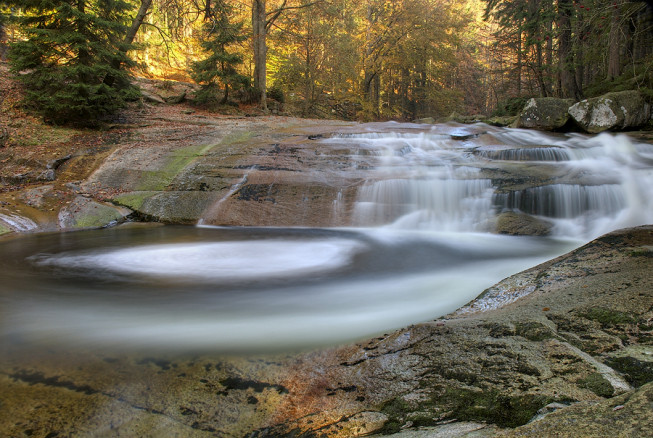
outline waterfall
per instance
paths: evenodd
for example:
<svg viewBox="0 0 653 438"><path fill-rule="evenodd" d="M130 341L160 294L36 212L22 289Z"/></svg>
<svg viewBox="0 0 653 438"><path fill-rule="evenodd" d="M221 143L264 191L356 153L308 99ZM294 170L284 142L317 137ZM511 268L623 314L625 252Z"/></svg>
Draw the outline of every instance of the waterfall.
<svg viewBox="0 0 653 438"><path fill-rule="evenodd" d="M648 193L653 181L653 146L635 143L625 135L602 134L597 136L551 134L515 129L501 129L477 125L468 129L472 133L455 133L450 126L441 125L424 132L374 133L338 136L337 144L348 143L376 159L358 190L352 210L352 225L361 227L382 226L403 229L427 229L438 231L470 232L491 231L493 217L505 211L515 211L539 218L553 224L553 233L559 236L591 238L613 229L653 222L653 202Z"/></svg>
<svg viewBox="0 0 653 438"><path fill-rule="evenodd" d="M459 180L454 179L391 179L371 183L360 187L354 213L354 224L359 225L380 225L390 223L399 228L427 228L442 231L460 231L481 230L492 216L492 185L490 180L484 179Z"/></svg>

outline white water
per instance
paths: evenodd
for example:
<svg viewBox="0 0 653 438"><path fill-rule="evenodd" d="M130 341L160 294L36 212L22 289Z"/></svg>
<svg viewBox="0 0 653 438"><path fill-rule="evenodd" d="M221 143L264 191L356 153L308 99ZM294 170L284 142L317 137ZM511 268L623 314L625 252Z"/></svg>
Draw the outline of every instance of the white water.
<svg viewBox="0 0 653 438"><path fill-rule="evenodd" d="M0 214L0 221L5 223L11 228L19 232L26 232L31 231L39 227L38 225L31 220L31 219L14 214Z"/></svg>
<svg viewBox="0 0 653 438"><path fill-rule="evenodd" d="M376 225L406 229L423 229L464 232L491 231L494 218L503 211L510 210L533 215L553 224L553 232L556 237L590 239L617 228L653 223L653 145L635 143L625 135L602 134L594 137L572 134L564 136L531 131L477 126L474 130L481 135L465 141L456 140L440 127L417 134L364 134L328 140L340 144L352 144L367 154L379 157L367 181L359 190L353 221L356 226ZM546 166L549 170L541 176L530 175L524 165ZM521 179L517 184L521 188L511 188L510 176ZM487 174L483 169L493 169L494 173ZM487 178L500 172L497 178Z"/></svg>
<svg viewBox="0 0 653 438"><path fill-rule="evenodd" d="M334 229L222 228L216 227L132 229L115 229L58 236L31 236L2 243L0 258L5 278L0 287L1 339L50 345L63 344L106 349L200 349L218 352L274 350L334 344L369 336L440 316L455 310L503 278L561 254L600 234L622 227L653 223L653 146L634 143L625 136L548 135L536 132L485 127L417 127L413 125L379 124L378 128L411 131L397 134L373 132L321 140L321 144L349 150L372 166L351 168L365 178L350 209L341 191L333 202L331 216L353 211L351 228ZM504 209L521 211L551 223L553 235L547 239L490 234L495 219ZM245 178L234 186L232 193L245 182ZM516 152L522 146L532 152Z"/></svg>

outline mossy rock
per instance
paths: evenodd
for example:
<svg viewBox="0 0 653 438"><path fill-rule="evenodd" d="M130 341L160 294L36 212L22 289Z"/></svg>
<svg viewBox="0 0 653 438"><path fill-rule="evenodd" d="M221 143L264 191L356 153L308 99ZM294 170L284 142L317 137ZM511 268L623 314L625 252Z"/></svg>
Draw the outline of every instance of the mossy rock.
<svg viewBox="0 0 653 438"><path fill-rule="evenodd" d="M608 360L607 365L624 374L627 381L636 387L639 387L653 381L653 363L651 362L641 361L633 357L616 357Z"/></svg>
<svg viewBox="0 0 653 438"><path fill-rule="evenodd" d="M597 395L601 397L606 398L610 397L614 395L614 389L610 383L599 373L593 373L578 381L577 383L580 387L585 388L591 391Z"/></svg>
<svg viewBox="0 0 653 438"><path fill-rule="evenodd" d="M549 397L528 394L516 395L505 394L493 389L489 390L476 390L464 388L447 388L440 399L444 403L452 407L450 418L462 421L477 421L495 424L500 427L517 427L527 423L535 416L540 409L553 401Z"/></svg>
<svg viewBox="0 0 653 438"><path fill-rule="evenodd" d="M12 231L12 230L7 227L3 226L5 225L0 224L0 236L6 234L13 232Z"/></svg>
<svg viewBox="0 0 653 438"><path fill-rule="evenodd" d="M579 314L582 317L600 323L602 327L613 327L619 325L632 324L637 322L637 319L632 316L625 313L609 309L601 308L594 308Z"/></svg>
<svg viewBox="0 0 653 438"><path fill-rule="evenodd" d="M79 196L66 208L59 212L59 224L62 229L71 229L100 228L105 226L123 221L131 212L131 210L97 202L87 198Z"/></svg>
<svg viewBox="0 0 653 438"><path fill-rule="evenodd" d="M548 327L541 323L534 321L530 321L526 322L515 323L515 333L517 336L521 336L531 341L537 342L549 339L555 337L555 333Z"/></svg>
<svg viewBox="0 0 653 438"><path fill-rule="evenodd" d="M573 100L548 97L546 98L533 98L528 101L522 111L517 121L517 126L524 128L546 130L556 130L561 128L566 125L569 119L568 109L574 103Z"/></svg>
<svg viewBox="0 0 653 438"><path fill-rule="evenodd" d="M650 104L646 101L640 92L633 90L618 92L611 92L599 97L584 100L575 104L569 108L569 113L578 126L589 133L598 133L608 130L623 130L639 128L649 123L651 112Z"/></svg>

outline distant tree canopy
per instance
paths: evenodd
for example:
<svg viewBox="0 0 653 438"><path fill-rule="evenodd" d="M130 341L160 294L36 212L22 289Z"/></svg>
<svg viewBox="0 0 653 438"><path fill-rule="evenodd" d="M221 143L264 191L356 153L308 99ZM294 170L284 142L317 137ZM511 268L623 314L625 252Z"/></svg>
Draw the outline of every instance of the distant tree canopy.
<svg viewBox="0 0 653 438"><path fill-rule="evenodd" d="M10 66L27 87L29 105L53 122L91 124L121 108L134 94L129 74L195 81L201 85L198 100L224 102L243 95L267 111L269 99L283 100L287 110L306 116L370 119L408 119L447 116L454 112L472 114L515 109L524 97L539 96L586 97L617 89L639 89L653 96L653 9L644 2L617 0L247 0L0 0L0 12L12 6L15 20L3 27L12 27Z"/></svg>

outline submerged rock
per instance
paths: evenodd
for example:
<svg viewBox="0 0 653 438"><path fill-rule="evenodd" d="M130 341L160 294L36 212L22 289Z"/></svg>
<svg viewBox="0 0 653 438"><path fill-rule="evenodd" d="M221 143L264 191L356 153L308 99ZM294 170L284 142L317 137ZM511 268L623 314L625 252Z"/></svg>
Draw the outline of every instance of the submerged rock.
<svg viewBox="0 0 653 438"><path fill-rule="evenodd" d="M584 100L575 104L569 108L569 113L577 125L589 133L599 133L608 130L624 130L637 128L643 126L649 121L651 114L650 106L638 91L632 90L628 91L608 93L600 97Z"/></svg>
<svg viewBox="0 0 653 438"><path fill-rule="evenodd" d="M496 227L495 231L500 234L518 235L545 236L551 234L552 224L542 220L526 214L515 212L505 212L498 216L496 223Z"/></svg>
<svg viewBox="0 0 653 438"><path fill-rule="evenodd" d="M549 97L545 98L533 98L528 101L517 120L517 127L545 130L554 130L562 128L569 121L569 107L573 104L573 100Z"/></svg>

